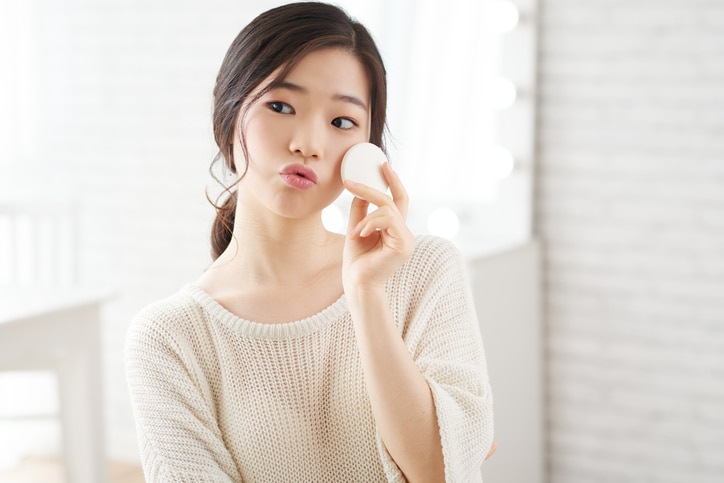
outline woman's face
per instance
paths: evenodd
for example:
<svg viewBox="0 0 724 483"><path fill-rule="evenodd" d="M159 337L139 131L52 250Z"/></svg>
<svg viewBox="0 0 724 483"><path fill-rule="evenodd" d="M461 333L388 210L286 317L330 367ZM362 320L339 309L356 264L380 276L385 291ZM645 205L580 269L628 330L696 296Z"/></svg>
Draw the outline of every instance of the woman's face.
<svg viewBox="0 0 724 483"><path fill-rule="evenodd" d="M365 70L356 57L343 49L324 49L307 54L291 71L282 84L268 92L251 106L243 125L248 154L248 171L239 184L239 202L249 206L264 207L281 216L293 218L316 216L339 196L343 188L340 173L341 158L353 144L370 140L370 87ZM242 161L236 164L242 173L244 156L239 137L234 133L234 159ZM250 99L275 77L276 71L250 94Z"/></svg>

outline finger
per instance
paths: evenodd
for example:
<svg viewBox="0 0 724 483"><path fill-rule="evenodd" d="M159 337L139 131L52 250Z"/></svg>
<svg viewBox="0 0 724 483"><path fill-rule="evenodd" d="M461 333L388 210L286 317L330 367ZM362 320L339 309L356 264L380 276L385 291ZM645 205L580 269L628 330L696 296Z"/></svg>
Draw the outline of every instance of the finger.
<svg viewBox="0 0 724 483"><path fill-rule="evenodd" d="M369 205L367 201L356 196L352 201L350 208L350 212L347 231L350 232L366 217Z"/></svg>
<svg viewBox="0 0 724 483"><path fill-rule="evenodd" d="M366 237L378 231L384 232L390 228L389 221L382 218L375 217L373 218L367 218L360 223L357 227L358 232L360 237Z"/></svg>
<svg viewBox="0 0 724 483"><path fill-rule="evenodd" d="M489 451L485 458L485 460L486 460L492 456L495 452L497 448L497 445L495 441L494 440Z"/></svg>
<svg viewBox="0 0 724 483"><path fill-rule="evenodd" d="M359 236L361 238L365 238L376 233L382 237L386 245L397 245L399 240L403 240L404 231L394 224L380 223L374 219L369 221L366 221L357 226L355 230L355 236Z"/></svg>
<svg viewBox="0 0 724 483"><path fill-rule="evenodd" d="M384 163L382 169L383 174L390 188L393 200L399 211L406 220L409 203L409 196L401 180L397 174L392 168L389 163Z"/></svg>
<svg viewBox="0 0 724 483"><path fill-rule="evenodd" d="M368 215L355 227L354 232L359 234L359 236L364 237L368 236L376 231L381 231L384 236L389 236L396 239L403 238L407 230L407 228L404 222L396 211L389 207L384 207L373 212Z"/></svg>
<svg viewBox="0 0 724 483"><path fill-rule="evenodd" d="M377 231L386 229L386 224L381 222L381 220L375 217L373 218L366 217L355 226L351 232L352 236L358 236L363 238L368 236Z"/></svg>
<svg viewBox="0 0 724 483"><path fill-rule="evenodd" d="M379 208L369 213L365 213L363 217L357 220L356 221L356 226L360 226L364 224L372 222L376 222L387 216L390 212L390 208L386 207L382 207L384 208ZM368 206L368 202L364 201ZM350 220L350 226L351 224L351 218Z"/></svg>
<svg viewBox="0 0 724 483"><path fill-rule="evenodd" d="M379 207L394 204L393 199L388 195L369 186L349 180L345 180L344 184L346 189L356 196L374 204Z"/></svg>

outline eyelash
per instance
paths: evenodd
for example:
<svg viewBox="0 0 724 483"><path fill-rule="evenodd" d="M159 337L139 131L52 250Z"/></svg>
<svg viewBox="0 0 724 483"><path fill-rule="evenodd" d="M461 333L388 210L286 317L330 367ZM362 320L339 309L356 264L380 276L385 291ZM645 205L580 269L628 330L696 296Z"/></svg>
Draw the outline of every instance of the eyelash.
<svg viewBox="0 0 724 483"><path fill-rule="evenodd" d="M336 127L343 130L348 130L358 126L358 123L353 120L349 118L343 117L338 117L333 119L331 124ZM289 104L279 101L273 101L268 103L269 108L273 111L282 114L289 114L294 113L294 109ZM345 128L338 125L338 121L348 121L352 126ZM283 112L285 107L289 108L290 112Z"/></svg>
<svg viewBox="0 0 724 483"><path fill-rule="evenodd" d="M344 130L349 130L353 128L358 126L358 124L353 120L348 118L342 117L337 117L339 118L335 118L332 122L332 126L333 125L338 128ZM337 120L343 121L347 121L352 124L352 126L347 128L344 128L336 124Z"/></svg>
<svg viewBox="0 0 724 483"><path fill-rule="evenodd" d="M275 112L279 113L283 113L282 111L285 106L289 108L292 112L294 111L292 107L288 104L283 102L277 101L273 101L268 103L269 108Z"/></svg>

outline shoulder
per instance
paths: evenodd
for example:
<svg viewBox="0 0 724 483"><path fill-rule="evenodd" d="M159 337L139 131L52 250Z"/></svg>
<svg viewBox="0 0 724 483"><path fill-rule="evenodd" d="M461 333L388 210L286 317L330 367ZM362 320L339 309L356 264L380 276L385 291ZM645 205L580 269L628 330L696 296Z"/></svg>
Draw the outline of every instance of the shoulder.
<svg viewBox="0 0 724 483"><path fill-rule="evenodd" d="M174 294L154 302L141 309L132 319L127 334L127 345L135 345L141 343L158 345L159 344L167 344L182 337L184 332L188 330L198 321L202 318L202 310L199 304L190 295L185 288Z"/></svg>
<svg viewBox="0 0 724 483"><path fill-rule="evenodd" d="M415 245L412 257L425 258L435 258L442 257L446 259L451 258L460 258L460 252L454 243L447 239L431 235L417 235L415 238Z"/></svg>
<svg viewBox="0 0 724 483"><path fill-rule="evenodd" d="M436 292L444 290L452 284L459 283L466 279L465 268L462 255L458 248L449 240L435 236L425 235L418 235L415 239L415 244L412 255L392 277L389 281L391 291L400 294L416 295L420 296L424 293Z"/></svg>
<svg viewBox="0 0 724 483"><path fill-rule="evenodd" d="M477 326L477 321L466 266L461 252L454 243L446 239L430 236L417 236L415 242L415 248L411 257L389 281L388 292L392 310L408 347L413 352L423 344L445 340L452 332L469 333L469 328ZM432 332L445 336L429 338ZM451 338L449 343L454 343L455 338Z"/></svg>
<svg viewBox="0 0 724 483"><path fill-rule="evenodd" d="M418 276L423 275L436 276L440 276L451 271L459 271L463 265L463 261L462 254L454 243L449 240L440 237L428 235L418 235L415 239L415 244L413 252L408 260L401 269L402 272L414 273Z"/></svg>

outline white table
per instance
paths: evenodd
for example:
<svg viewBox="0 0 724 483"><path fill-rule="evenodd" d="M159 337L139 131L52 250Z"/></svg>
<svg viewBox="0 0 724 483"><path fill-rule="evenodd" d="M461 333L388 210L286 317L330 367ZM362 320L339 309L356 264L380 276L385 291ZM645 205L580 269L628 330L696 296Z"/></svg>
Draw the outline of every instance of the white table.
<svg viewBox="0 0 724 483"><path fill-rule="evenodd" d="M100 341L100 306L109 296L108 292L68 290L19 289L0 289L0 370L5 371L46 369L55 371L58 378L63 450L67 481L75 483L103 483L107 481L107 464L105 452Z"/></svg>

